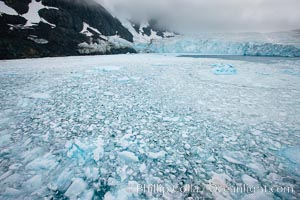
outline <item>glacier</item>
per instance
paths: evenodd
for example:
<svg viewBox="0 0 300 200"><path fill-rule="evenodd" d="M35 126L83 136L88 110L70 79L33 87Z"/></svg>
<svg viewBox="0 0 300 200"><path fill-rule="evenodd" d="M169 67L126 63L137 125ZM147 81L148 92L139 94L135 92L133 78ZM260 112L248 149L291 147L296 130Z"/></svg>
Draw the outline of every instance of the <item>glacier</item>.
<svg viewBox="0 0 300 200"><path fill-rule="evenodd" d="M299 75L300 59L284 57L209 56L158 54L115 55L49 58L0 61L0 200L19 199L177 199L299 199L300 183L299 166L300 130L300 82ZM226 189L241 187L245 184L256 187L277 188L289 187L290 192L280 190L248 192L235 192ZM166 189L153 192L140 188L151 185L162 185ZM214 74L214 68L223 69L228 72L237 71L233 74ZM198 186L199 190L190 190L190 185Z"/></svg>
<svg viewBox="0 0 300 200"><path fill-rule="evenodd" d="M220 33L200 34L191 36L187 35L182 35L169 38L154 39L147 43L145 42L135 42L135 48L140 52L163 53L179 53L209 55L232 55L255 56L272 56L295 57L300 57L300 34L296 31L293 32L273 33Z"/></svg>

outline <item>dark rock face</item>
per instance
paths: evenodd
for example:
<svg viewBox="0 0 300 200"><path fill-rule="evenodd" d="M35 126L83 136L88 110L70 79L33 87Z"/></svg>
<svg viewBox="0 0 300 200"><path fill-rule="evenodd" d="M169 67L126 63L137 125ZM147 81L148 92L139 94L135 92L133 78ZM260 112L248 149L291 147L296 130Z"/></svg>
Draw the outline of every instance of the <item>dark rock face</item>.
<svg viewBox="0 0 300 200"><path fill-rule="evenodd" d="M0 19L1 19L0 23L1 27L9 27L8 24L19 25L25 25L26 21L27 21L26 19L20 16L16 16L12 15L2 14L1 18Z"/></svg>
<svg viewBox="0 0 300 200"><path fill-rule="evenodd" d="M28 6L31 1L32 0L1 0L7 5L15 10L20 14L24 14L28 12L29 6Z"/></svg>
<svg viewBox="0 0 300 200"><path fill-rule="evenodd" d="M70 18L61 18L65 20L68 19L68 20L60 23L60 25L67 24L67 22L69 26L73 26L73 28L79 28L75 26L82 25L82 22L86 22L91 26L100 30L103 35L110 36L114 35L117 33L120 37L132 42L133 38L132 34L125 28L121 24L117 19L111 16L111 14L100 5L92 1L72 0L42 0L43 4L49 6L57 7L60 11L65 13ZM52 15L48 15L47 18L45 17L46 20L52 21ZM56 23L60 19L56 17Z"/></svg>
<svg viewBox="0 0 300 200"><path fill-rule="evenodd" d="M150 26L144 27L142 28L143 34L148 35L146 36L150 36L151 34L151 30L156 32L157 35L161 37L165 37L164 34L164 32L168 32L168 30L162 28L158 25L158 21L154 19L152 19L148 21L149 25ZM134 28L136 31L136 32L140 33L140 24L134 24ZM173 33L176 34L178 33Z"/></svg>
<svg viewBox="0 0 300 200"><path fill-rule="evenodd" d="M35 57L45 57L60 56L81 55L78 51L78 44L85 42L88 43L100 40L105 40L99 34L89 28L88 30L94 34L91 38L79 32L83 29L84 22L97 29L105 36L110 36L118 34L122 38L128 41L133 42L133 35L125 28L121 24L117 19L113 17L100 5L92 1L74 0L42 0L43 5L59 9L43 9L39 10L39 16L55 26L52 26L42 21L35 26L29 27L24 27L27 21L24 17L19 16L28 12L29 4L32 0L0 0L15 10L21 15L15 16L4 14L0 14L0 59L30 58ZM106 54L119 53L135 52L135 50L129 47L113 49Z"/></svg>

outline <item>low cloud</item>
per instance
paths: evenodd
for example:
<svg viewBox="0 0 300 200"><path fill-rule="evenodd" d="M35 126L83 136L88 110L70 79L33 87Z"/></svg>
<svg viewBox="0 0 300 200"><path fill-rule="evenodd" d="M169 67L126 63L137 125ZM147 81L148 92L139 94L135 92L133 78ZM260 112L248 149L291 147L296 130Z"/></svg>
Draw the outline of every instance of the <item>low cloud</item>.
<svg viewBox="0 0 300 200"><path fill-rule="evenodd" d="M300 0L212 0L128 0L95 0L115 15L128 18L134 21L144 21L150 18L157 18L162 25L182 32L209 31L274 31L298 29L300 20Z"/></svg>

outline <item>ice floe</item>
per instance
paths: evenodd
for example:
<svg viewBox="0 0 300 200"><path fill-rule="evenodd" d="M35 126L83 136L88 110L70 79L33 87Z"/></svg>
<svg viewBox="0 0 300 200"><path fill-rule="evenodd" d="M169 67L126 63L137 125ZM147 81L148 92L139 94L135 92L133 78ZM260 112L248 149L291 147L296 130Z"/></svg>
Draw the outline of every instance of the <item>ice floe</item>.
<svg viewBox="0 0 300 200"><path fill-rule="evenodd" d="M227 60L216 58L207 58L177 57L173 55L146 54L148 55L119 55L13 60L0 62L0 198L5 200L10 199L93 199L97 198L102 199L183 199L203 197L210 199L235 199L276 198L295 199L299 198L299 193L261 193L245 194L226 191L210 191L211 184L217 185L224 189L243 185L268 186L289 186L299 190L299 98L299 78L282 72L286 69L296 70L300 63L298 59L280 58L269 62L271 58L261 58L264 62L249 62L245 60ZM127 188L134 189L138 184L161 184L165 186L174 186L174 193L134 193ZM223 65L237 66L238 72L233 76L217 76L210 71ZM188 188L188 184L195 184L205 189L202 193L190 192L180 192L179 188ZM269 72L269 76L259 76L258 72Z"/></svg>

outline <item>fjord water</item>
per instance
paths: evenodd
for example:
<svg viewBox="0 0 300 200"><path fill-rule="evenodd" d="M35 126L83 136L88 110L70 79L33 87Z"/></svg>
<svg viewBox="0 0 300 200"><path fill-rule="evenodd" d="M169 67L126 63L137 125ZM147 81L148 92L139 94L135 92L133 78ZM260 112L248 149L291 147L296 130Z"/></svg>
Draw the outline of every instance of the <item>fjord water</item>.
<svg viewBox="0 0 300 200"><path fill-rule="evenodd" d="M299 169L300 127L300 60L296 58L203 56L194 57L165 54L139 54L131 55L69 57L0 61L0 199L59 199L63 198L78 199L141 199L150 198L181 199L189 197L198 197L222 199L248 199L299 198L300 173ZM245 184L250 186L283 187L293 188L295 192L279 192L281 191L246 193L213 190L210 186L217 185L223 188L235 188ZM143 191L133 192L127 187L136 188L143 184L160 184L164 186L173 186L178 190L168 193ZM178 189L188 184L192 184L201 188L200 192L182 191Z"/></svg>

